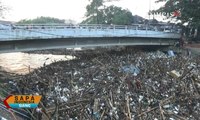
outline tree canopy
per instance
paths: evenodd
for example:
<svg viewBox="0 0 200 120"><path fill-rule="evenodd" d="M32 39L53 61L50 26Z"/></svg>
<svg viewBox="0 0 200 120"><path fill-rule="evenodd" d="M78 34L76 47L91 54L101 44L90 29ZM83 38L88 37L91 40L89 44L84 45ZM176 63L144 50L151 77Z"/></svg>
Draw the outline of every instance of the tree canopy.
<svg viewBox="0 0 200 120"><path fill-rule="evenodd" d="M130 11L122 9L122 8L114 6L111 6L107 7L104 11L104 19L105 23L110 24L116 24L127 25L132 23L132 13Z"/></svg>
<svg viewBox="0 0 200 120"><path fill-rule="evenodd" d="M200 13L199 15L200 7L200 0L159 0L156 2L165 2L165 4L164 6L159 8L158 10L152 12L156 13L160 13L162 14L164 13L168 13L163 15L167 16L173 18L174 18L181 21L182 24L187 23L192 26L200 27Z"/></svg>
<svg viewBox="0 0 200 120"><path fill-rule="evenodd" d="M50 24L54 23L59 24L64 24L65 22L65 20L57 19L59 18L47 17L39 17L35 19L25 19L21 20L18 22L16 23L19 24Z"/></svg>
<svg viewBox="0 0 200 120"><path fill-rule="evenodd" d="M86 20L85 20L81 23L94 24L113 24L124 25L131 24L132 22L132 13L128 10L122 9L121 7L111 6L104 6L103 3L105 1L101 0L92 0L91 2L86 8L87 11L85 17L86 15Z"/></svg>

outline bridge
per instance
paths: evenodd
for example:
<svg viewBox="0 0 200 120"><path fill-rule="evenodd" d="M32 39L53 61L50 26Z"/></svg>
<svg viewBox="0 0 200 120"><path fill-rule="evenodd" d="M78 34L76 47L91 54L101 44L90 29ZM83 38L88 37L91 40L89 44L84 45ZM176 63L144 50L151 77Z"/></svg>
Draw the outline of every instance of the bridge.
<svg viewBox="0 0 200 120"><path fill-rule="evenodd" d="M60 25L56 24L52 25L40 25L8 25L5 27L0 27L0 52L26 51L33 50L49 49L60 48L69 48L84 47L107 46L116 46L127 45L125 46L134 45L160 45L158 46L167 45L173 45L177 43L178 39L180 39L180 34L176 31L174 31L168 27L144 25L133 25L129 26L123 25L80 25L82 24L76 25Z"/></svg>

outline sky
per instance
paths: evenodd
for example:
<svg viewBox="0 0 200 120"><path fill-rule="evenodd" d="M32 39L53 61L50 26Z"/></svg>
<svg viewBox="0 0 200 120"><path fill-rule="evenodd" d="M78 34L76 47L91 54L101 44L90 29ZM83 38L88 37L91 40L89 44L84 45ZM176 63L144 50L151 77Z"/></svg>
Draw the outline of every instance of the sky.
<svg viewBox="0 0 200 120"><path fill-rule="evenodd" d="M68 20L69 19L74 20L78 22L81 22L84 18L85 12L86 14L86 9L85 7L89 4L89 0L0 0L1 1L3 5L7 6L9 9L4 16L3 20L12 21L18 21L24 19L33 19L37 17L43 16L54 17L56 18ZM155 0L118 0L120 1L111 2L107 2L104 4L109 5L115 5L123 8L124 9L129 9L132 13L133 15L137 15L136 14L145 18L149 18L148 13L149 9L152 10L160 7L162 5L160 4L155 4Z"/></svg>

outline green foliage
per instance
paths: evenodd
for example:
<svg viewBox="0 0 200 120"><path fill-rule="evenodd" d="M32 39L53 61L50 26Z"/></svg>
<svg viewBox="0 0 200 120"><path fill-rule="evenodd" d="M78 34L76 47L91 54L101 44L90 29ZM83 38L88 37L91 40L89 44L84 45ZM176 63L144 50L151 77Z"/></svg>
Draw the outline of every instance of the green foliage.
<svg viewBox="0 0 200 120"><path fill-rule="evenodd" d="M123 25L127 25L132 23L132 13L130 11L122 9L121 7L111 6L105 7L107 6L103 6L103 0L92 0L90 4L86 7L87 12L86 15L87 19L82 22L82 23L89 24L114 24ZM104 9L99 9L102 8Z"/></svg>
<svg viewBox="0 0 200 120"><path fill-rule="evenodd" d="M199 27L200 25L200 15L199 13L200 9L199 5L200 7L200 0L159 0L156 2L165 2L165 5L157 10L153 12L160 13L172 13L169 17L173 18L177 18L176 19L181 21L183 23L181 24L188 23L190 24L188 25ZM180 13L180 16L174 17L176 16L173 16L173 12L174 12L177 11Z"/></svg>
<svg viewBox="0 0 200 120"><path fill-rule="evenodd" d="M98 8L101 7L103 4L103 0L92 0L89 6L88 4L86 7L87 12L86 13L86 17L88 17L88 19L91 19L86 21L92 21L92 24L95 20L97 24L98 23L101 21L99 21L100 17L99 15L101 14L101 10ZM92 16L92 20L91 18Z"/></svg>
<svg viewBox="0 0 200 120"><path fill-rule="evenodd" d="M114 16L112 21L114 21L110 24L115 24L128 25L132 24L132 17L133 17L131 12L127 10L123 9L119 7L115 7L115 10L113 12L113 16Z"/></svg>
<svg viewBox="0 0 200 120"><path fill-rule="evenodd" d="M114 6L111 6L107 7L104 11L105 15L104 13L104 19L106 20L104 20L106 24L114 24L123 25L127 25L132 23L132 13L130 11L122 9L122 8Z"/></svg>
<svg viewBox="0 0 200 120"><path fill-rule="evenodd" d="M103 5L103 0L92 0L89 6L88 4L86 7L87 12L86 15L87 17L91 16L95 16L93 15L98 14L99 11L100 13L99 7Z"/></svg>
<svg viewBox="0 0 200 120"><path fill-rule="evenodd" d="M19 24L53 24L51 23L56 24L64 24L65 22L65 20L61 20L56 18L48 17L39 17L35 19L27 19L29 20L25 19L21 20L18 22L16 23Z"/></svg>

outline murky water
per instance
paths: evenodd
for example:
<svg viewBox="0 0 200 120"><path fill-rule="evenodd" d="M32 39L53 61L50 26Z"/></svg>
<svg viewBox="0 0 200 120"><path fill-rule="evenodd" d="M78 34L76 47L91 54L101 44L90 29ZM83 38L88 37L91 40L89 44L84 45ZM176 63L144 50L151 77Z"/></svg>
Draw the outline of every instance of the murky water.
<svg viewBox="0 0 200 120"><path fill-rule="evenodd" d="M16 73L21 74L25 74L29 72L29 71L33 71L35 69L43 66L45 62L46 66L47 65L54 62L62 60L69 60L74 58L71 56L60 55L44 54L30 54L18 52L16 53L6 53L0 54L0 69L2 69L8 72Z"/></svg>

